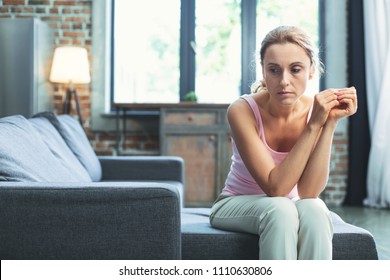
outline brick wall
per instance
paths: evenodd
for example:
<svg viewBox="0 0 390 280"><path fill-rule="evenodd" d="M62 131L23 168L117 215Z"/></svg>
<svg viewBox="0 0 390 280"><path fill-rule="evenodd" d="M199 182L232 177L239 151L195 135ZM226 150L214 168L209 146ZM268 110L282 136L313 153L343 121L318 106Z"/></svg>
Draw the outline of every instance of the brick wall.
<svg viewBox="0 0 390 280"><path fill-rule="evenodd" d="M344 200L346 192L347 187L348 171L348 134L346 130L342 132L336 132L334 136L332 150L332 154L330 168L330 172L329 179L327 187L323 193L321 194L321 198L330 206L337 206L341 204Z"/></svg>
<svg viewBox="0 0 390 280"><path fill-rule="evenodd" d="M86 48L90 54L91 40L91 20L92 22L91 9L92 1L65 1L43 0L1 0L0 18L38 18L45 22L47 22L54 31L55 37L55 46L72 45L81 46ZM91 88L89 84L85 86L79 86L76 88L79 96L79 99L86 128L89 129L90 113L90 96ZM64 93L66 88L61 85L56 85L52 87L55 92L55 106L58 111L60 110Z"/></svg>
<svg viewBox="0 0 390 280"><path fill-rule="evenodd" d="M92 45L92 1L88 0L69 1L61 0L0 0L0 18L36 17L46 22L55 30L55 46L70 45L83 46L90 52ZM333 153L328 188L323 192L322 197L328 205L339 205L343 200L345 195L346 187L348 163L348 136L347 131L336 133L334 138L333 147ZM108 155L115 154L115 134L108 132L104 132L94 133L90 131L91 113L91 85L77 87L81 105L85 129L94 148L97 154L104 154ZM126 147L138 154L144 150L145 154L158 150L158 133L148 133L146 129L141 128L139 133L136 131L126 137ZM65 88L58 85L53 87L55 94L55 105L58 112L60 111Z"/></svg>

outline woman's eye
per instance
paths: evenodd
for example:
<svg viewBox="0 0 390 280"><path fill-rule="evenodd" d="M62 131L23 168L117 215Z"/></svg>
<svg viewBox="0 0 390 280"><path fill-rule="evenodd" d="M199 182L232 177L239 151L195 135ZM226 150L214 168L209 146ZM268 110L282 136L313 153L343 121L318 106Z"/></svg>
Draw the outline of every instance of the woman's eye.
<svg viewBox="0 0 390 280"><path fill-rule="evenodd" d="M301 69L299 68L292 68L292 72L295 73L299 73Z"/></svg>
<svg viewBox="0 0 390 280"><path fill-rule="evenodd" d="M279 72L279 69L277 68L269 68L269 70L271 73L275 73L274 74Z"/></svg>

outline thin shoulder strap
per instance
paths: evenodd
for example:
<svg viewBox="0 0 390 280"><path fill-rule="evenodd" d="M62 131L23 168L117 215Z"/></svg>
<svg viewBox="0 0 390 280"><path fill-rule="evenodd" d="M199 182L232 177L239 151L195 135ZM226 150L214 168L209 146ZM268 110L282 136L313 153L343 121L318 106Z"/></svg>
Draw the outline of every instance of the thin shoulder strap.
<svg viewBox="0 0 390 280"><path fill-rule="evenodd" d="M313 105L312 105L309 110L307 117L307 123L308 123L311 117L313 109Z"/></svg>
<svg viewBox="0 0 390 280"><path fill-rule="evenodd" d="M261 134L262 128L262 121L259 109L252 95L248 94L247 94L240 96L248 103L254 114L256 121L258 125L259 130L259 134Z"/></svg>

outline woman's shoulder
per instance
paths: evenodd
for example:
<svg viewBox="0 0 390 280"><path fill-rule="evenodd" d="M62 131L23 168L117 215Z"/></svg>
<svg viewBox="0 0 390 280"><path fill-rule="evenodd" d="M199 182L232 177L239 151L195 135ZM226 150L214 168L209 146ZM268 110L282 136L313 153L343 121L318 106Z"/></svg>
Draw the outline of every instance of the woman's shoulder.
<svg viewBox="0 0 390 280"><path fill-rule="evenodd" d="M241 97L232 102L229 106L227 110L227 115L229 120L232 118L238 118L240 119L250 117L251 119L253 114L247 100L245 100L246 97L241 96Z"/></svg>
<svg viewBox="0 0 390 280"><path fill-rule="evenodd" d="M313 105L314 99L314 97L307 95L303 95L301 98L301 99L304 109L305 112L310 111Z"/></svg>
<svg viewBox="0 0 390 280"><path fill-rule="evenodd" d="M243 97L242 96L238 98L230 104L228 108L228 112L231 111L233 111L245 108L246 107L247 107L246 103L247 103Z"/></svg>
<svg viewBox="0 0 390 280"><path fill-rule="evenodd" d="M304 94L306 95L303 95L301 100L307 104L307 105L311 106L313 102L314 98L313 96L308 95Z"/></svg>

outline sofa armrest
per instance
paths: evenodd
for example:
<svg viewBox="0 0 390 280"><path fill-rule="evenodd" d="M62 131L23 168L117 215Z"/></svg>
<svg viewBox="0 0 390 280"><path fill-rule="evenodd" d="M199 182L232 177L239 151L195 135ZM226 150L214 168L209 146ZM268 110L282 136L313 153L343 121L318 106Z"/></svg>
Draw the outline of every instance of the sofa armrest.
<svg viewBox="0 0 390 280"><path fill-rule="evenodd" d="M117 182L105 182L80 184L76 183L61 184L57 183L8 183L0 182L0 259L177 259L181 259L180 210L179 198L176 188L167 183Z"/></svg>
<svg viewBox="0 0 390 280"><path fill-rule="evenodd" d="M151 181L155 180L172 181L178 181L184 184L184 163L183 158L171 156L98 156L102 167L102 181L116 181L120 180L133 181L139 181L146 180Z"/></svg>

